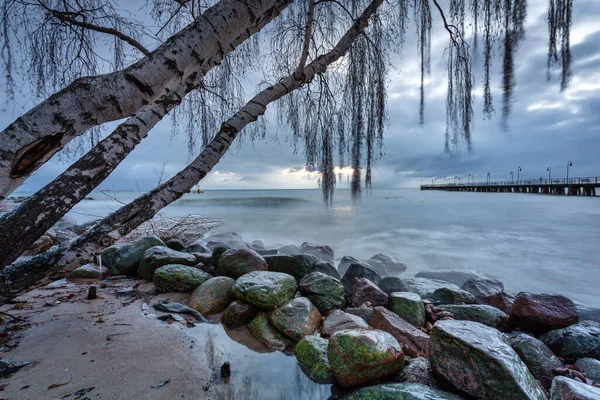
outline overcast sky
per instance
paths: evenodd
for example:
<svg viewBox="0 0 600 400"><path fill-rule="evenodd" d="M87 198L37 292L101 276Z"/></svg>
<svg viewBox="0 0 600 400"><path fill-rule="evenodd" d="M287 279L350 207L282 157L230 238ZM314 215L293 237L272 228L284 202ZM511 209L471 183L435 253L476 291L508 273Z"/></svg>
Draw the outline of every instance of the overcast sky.
<svg viewBox="0 0 600 400"><path fill-rule="evenodd" d="M417 187L422 179L430 182L431 178L473 174L476 180L484 180L489 170L493 179L510 179L509 171L522 167L521 178L547 177L546 168L551 166L553 177L564 177L568 160L574 162L569 176L600 176L600 16L600 0L575 0L571 41L573 54L573 77L570 87L563 93L559 92L558 74L550 84L546 79L546 51L547 47L546 0L530 0L526 39L518 51L516 61L516 87L509 132L501 130L499 113L490 121L482 119L482 68L476 68L475 108L476 112L472 153L464 150L452 155L443 152L444 144L446 80L443 50L447 44L447 34L441 27L438 14L434 14L431 75L427 85L425 125L420 127L418 114L419 64L413 32L410 32L402 59L393 60L397 70L392 72L388 95L389 124L384 141L386 152L373 171L373 188ZM201 184L204 189L228 189L317 188L316 175L305 172L303 154L295 154L280 134L280 141L257 142L233 149ZM171 176L186 165L189 160L184 137L172 138L169 121L163 121L152 130L150 134L100 187L107 189L149 189L157 183L156 170L161 170L164 162L166 174ZM68 166L55 157L37 172L22 186L21 190L36 190L57 176ZM12 122L23 110L18 104L0 111L0 130ZM496 67L493 72L495 79L492 88L496 110L501 111L500 70ZM277 135L276 125L270 123L267 136L271 139ZM246 94L251 97L253 90L249 89Z"/></svg>

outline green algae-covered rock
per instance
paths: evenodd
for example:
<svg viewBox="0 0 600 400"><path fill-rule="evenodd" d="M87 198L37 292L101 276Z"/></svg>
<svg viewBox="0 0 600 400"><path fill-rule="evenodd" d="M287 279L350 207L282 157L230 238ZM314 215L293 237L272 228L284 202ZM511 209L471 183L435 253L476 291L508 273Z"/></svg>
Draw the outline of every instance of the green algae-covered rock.
<svg viewBox="0 0 600 400"><path fill-rule="evenodd" d="M228 249L220 256L217 269L217 275L222 276L226 276L235 279L249 272L256 271L267 271L267 264L264 258L255 251L250 249Z"/></svg>
<svg viewBox="0 0 600 400"><path fill-rule="evenodd" d="M368 384L395 374L404 367L404 356L401 346L393 336L388 333L379 330L351 329L336 332L330 337L327 352L328 359L334 376L341 386L348 387Z"/></svg>
<svg viewBox="0 0 600 400"><path fill-rule="evenodd" d="M316 264L321 260L316 256L308 254L298 254L294 255L284 254L279 254L275 255L270 255L264 257L268 265L268 270L271 271L285 273L291 275L299 280L306 275L315 272Z"/></svg>
<svg viewBox="0 0 600 400"><path fill-rule="evenodd" d="M297 360L302 369L312 381L323 384L334 383L334 379L330 367L327 355L328 340L315 335L305 336L305 337L296 344L295 353Z"/></svg>
<svg viewBox="0 0 600 400"><path fill-rule="evenodd" d="M551 400L596 400L600 399L600 388L585 384L563 376L558 376L553 379L551 394Z"/></svg>
<svg viewBox="0 0 600 400"><path fill-rule="evenodd" d="M321 322L321 314L308 298L304 297L297 297L284 304L280 307L271 312L269 317L270 321L279 331L283 333L289 338L295 341L299 341L305 336L313 334L317 329Z"/></svg>
<svg viewBox="0 0 600 400"><path fill-rule="evenodd" d="M240 300L235 300L226 308L223 314L221 319L221 323L226 327L230 329L236 328L247 324L253 320L256 316L259 311L257 307L253 305Z"/></svg>
<svg viewBox="0 0 600 400"><path fill-rule="evenodd" d="M475 304L476 300L474 296L470 293L466 291L461 289L457 290L449 288L439 288L434 291L430 297L432 301L441 303L442 304Z"/></svg>
<svg viewBox="0 0 600 400"><path fill-rule="evenodd" d="M507 336L509 343L517 353L521 359L526 365L535 378L541 382L545 389L550 390L554 376L553 369L564 368L563 364L543 342L529 335L522 333L514 333Z"/></svg>
<svg viewBox="0 0 600 400"><path fill-rule="evenodd" d="M110 269L111 275L136 275L137 270L146 250L155 246L165 246L162 240L155 236L147 236L121 246L110 246L101 253L102 264Z"/></svg>
<svg viewBox="0 0 600 400"><path fill-rule="evenodd" d="M500 332L477 322L449 320L437 322L430 333L431 362L433 370L444 378L457 388L479 399L510 400L543 400L547 398L525 365Z"/></svg>
<svg viewBox="0 0 600 400"><path fill-rule="evenodd" d="M583 321L583 322L564 328L553 330L540 337L540 340L544 342L553 352L559 356L571 359L576 359L586 357L600 359L600 324L592 321Z"/></svg>
<svg viewBox="0 0 600 400"><path fill-rule="evenodd" d="M177 264L171 264L160 267L155 271L153 281L157 291L165 293L166 292L190 292L194 290L204 282L213 277L209 274L196 268Z"/></svg>
<svg viewBox="0 0 600 400"><path fill-rule="evenodd" d="M469 304L471 305L453 305L448 304L444 305L439 305L438 308L453 314L454 319L472 321L481 323L499 330L504 330L504 326L507 315L497 308L487 305Z"/></svg>
<svg viewBox="0 0 600 400"><path fill-rule="evenodd" d="M138 277L151 281L156 270L157 269L165 265L176 264L192 266L196 264L196 259L193 255L183 252L176 251L164 246L155 246L146 250L144 253L137 272Z"/></svg>
<svg viewBox="0 0 600 400"><path fill-rule="evenodd" d="M406 321L417 327L423 327L425 324L425 309L424 304L421 298L418 294L409 292L394 292L389 295L387 308L395 313Z"/></svg>
<svg viewBox="0 0 600 400"><path fill-rule="evenodd" d="M266 346L278 350L283 350L293 342L287 338L281 333L269 322L267 314L263 312L259 312L255 318L249 323L248 328L251 334L259 341Z"/></svg>
<svg viewBox="0 0 600 400"><path fill-rule="evenodd" d="M283 304L295 296L296 288L296 282L293 276L283 273L267 271L255 271L246 274L237 279L235 284L232 289L232 294L237 298L255 305L264 310L271 310Z"/></svg>
<svg viewBox="0 0 600 400"><path fill-rule="evenodd" d="M328 314L336 309L340 309L345 307L345 295L344 288L339 280L320 272L314 272L304 276L301 280L299 286L300 292L307 296L322 314Z"/></svg>
<svg viewBox="0 0 600 400"><path fill-rule="evenodd" d="M365 387L355 391L346 396L343 400L461 400L461 397L417 383L387 383Z"/></svg>
<svg viewBox="0 0 600 400"><path fill-rule="evenodd" d="M231 293L231 289L235 283L234 279L227 277L215 277L207 280L195 289L190 298L189 306L197 310L204 315L208 315L216 313L226 308L234 299Z"/></svg>

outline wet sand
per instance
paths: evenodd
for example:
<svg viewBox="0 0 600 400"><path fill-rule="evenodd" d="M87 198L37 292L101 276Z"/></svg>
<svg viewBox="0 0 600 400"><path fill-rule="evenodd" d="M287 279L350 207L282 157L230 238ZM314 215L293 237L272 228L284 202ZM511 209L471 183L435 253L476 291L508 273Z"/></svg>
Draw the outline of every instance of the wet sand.
<svg viewBox="0 0 600 400"><path fill-rule="evenodd" d="M119 282L114 280L103 287L98 286L98 300L86 300L89 283L50 285L30 292L18 298L23 306L11 304L3 306L0 310L24 319L31 325L17 334L18 346L0 356L4 359L32 362L7 378L0 380L0 386L5 385L0 394L0 399L161 399L190 398L213 399L327 399L331 393L330 385L319 385L312 382L302 373L293 356L271 351L251 337L245 327L226 332L220 324L196 323L193 327L185 321L194 319L184 314L172 314L181 321L171 323L158 320L158 316L166 314L155 310L149 306L164 298L185 303L187 295L179 294L155 295L153 284L127 279ZM232 365L230 382L221 382L220 367L226 360ZM10 317L0 325L5 330ZM127 294L119 297L118 290ZM170 381L157 389L163 381Z"/></svg>

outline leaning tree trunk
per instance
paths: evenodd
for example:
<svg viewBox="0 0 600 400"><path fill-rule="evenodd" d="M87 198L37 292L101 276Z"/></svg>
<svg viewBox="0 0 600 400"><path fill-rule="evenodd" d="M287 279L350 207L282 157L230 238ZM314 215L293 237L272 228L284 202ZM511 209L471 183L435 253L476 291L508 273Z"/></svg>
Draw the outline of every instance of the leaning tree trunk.
<svg viewBox="0 0 600 400"><path fill-rule="evenodd" d="M103 75L79 78L64 89L54 94L17 119L0 133L0 200L4 199L67 143L90 128L108 122L131 116L143 106L177 88L209 60L233 48L252 33L253 27L264 25L264 19L291 0L222 0L150 54L126 69Z"/></svg>
<svg viewBox="0 0 600 400"><path fill-rule="evenodd" d="M197 88L207 72L214 66L220 63L225 56L252 34L257 32L278 15L292 0L279 1L279 6L268 10L256 20L253 25L233 41L230 46L206 59L201 66L177 87L144 106L118 127L108 136L53 181L27 199L18 207L0 218L0 242L4 244L0 250L0 269L16 260L26 249L49 229L62 217L103 181L169 111L181 103L185 95Z"/></svg>
<svg viewBox="0 0 600 400"><path fill-rule="evenodd" d="M28 261L11 265L0 272L0 304L3 304L44 277L54 278L63 275L66 267L70 269L88 262L95 255L99 254L103 249L151 218L161 209L179 198L209 173L229 148L232 142L243 128L264 114L268 105L296 89L316 75L326 72L327 67L345 55L358 35L367 27L369 19L384 0L373 0L331 51L319 57L304 68L302 74L293 74L260 92L233 116L223 123L220 130L211 142L192 163L168 181L109 215L80 237L64 244L58 248L38 256Z"/></svg>

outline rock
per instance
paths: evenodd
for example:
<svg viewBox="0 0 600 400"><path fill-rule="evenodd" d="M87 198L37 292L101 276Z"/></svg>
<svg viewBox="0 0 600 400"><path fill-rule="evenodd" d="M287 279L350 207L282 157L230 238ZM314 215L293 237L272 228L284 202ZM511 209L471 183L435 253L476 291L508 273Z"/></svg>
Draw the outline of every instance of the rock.
<svg viewBox="0 0 600 400"><path fill-rule="evenodd" d="M207 248L207 247L200 243L193 243L188 246L183 250L184 252L193 253L212 254L211 250Z"/></svg>
<svg viewBox="0 0 600 400"><path fill-rule="evenodd" d="M395 313L404 320L419 328L425 326L425 309L423 301L418 294L409 292L394 292L389 295L389 298L387 308Z"/></svg>
<svg viewBox="0 0 600 400"><path fill-rule="evenodd" d="M351 265L354 264L361 264L361 261L353 257L349 256L343 256L338 265L337 269L339 273L343 276Z"/></svg>
<svg viewBox="0 0 600 400"><path fill-rule="evenodd" d="M196 264L196 259L193 255L186 253L173 250L163 246L155 246L147 249L143 254L137 273L138 277L151 281L156 270L164 265L177 264L192 266Z"/></svg>
<svg viewBox="0 0 600 400"><path fill-rule="evenodd" d="M430 297L431 300L442 304L475 304L476 300L472 294L462 289L456 290L448 288L439 288L434 291Z"/></svg>
<svg viewBox="0 0 600 400"><path fill-rule="evenodd" d="M226 308L223 314L221 319L221 323L226 327L230 329L236 328L247 324L254 319L259 311L257 307L251 304L244 302L240 300L235 300Z"/></svg>
<svg viewBox="0 0 600 400"><path fill-rule="evenodd" d="M225 244L219 243L219 244L213 247L212 249L212 253L211 257L212 261L212 264L216 267L218 266L221 255L231 248L231 247Z"/></svg>
<svg viewBox="0 0 600 400"><path fill-rule="evenodd" d="M109 268L112 275L124 275L135 276L138 268L145 252L152 247L157 246L165 246L161 239L155 236L147 236L121 246L110 246L101 253L102 264Z"/></svg>
<svg viewBox="0 0 600 400"><path fill-rule="evenodd" d="M341 275L333 265L332 263L324 260L319 260L315 263L314 267L314 271L316 272L320 272L335 278L339 280L341 279Z"/></svg>
<svg viewBox="0 0 600 400"><path fill-rule="evenodd" d="M180 239L176 238L171 238L173 239L170 239L165 242L166 246L174 250L179 251L184 251L185 247L185 246Z"/></svg>
<svg viewBox="0 0 600 400"><path fill-rule="evenodd" d="M494 329L476 322L448 320L436 322L431 331L431 357L433 370L458 389L471 395L478 399L511 400L545 400L546 396L517 354L507 343L501 333Z"/></svg>
<svg viewBox="0 0 600 400"><path fill-rule="evenodd" d="M498 294L487 296L483 298L483 303L494 307L508 314L509 314L515 299L515 297L503 292Z"/></svg>
<svg viewBox="0 0 600 400"><path fill-rule="evenodd" d="M593 321L600 323L600 308L588 307L589 306L579 305L580 304L576 305L579 315L580 321L590 320Z"/></svg>
<svg viewBox="0 0 600 400"><path fill-rule="evenodd" d="M540 335L552 330L566 327L578 322L579 315L573 302L569 299L561 295L551 294L537 294L522 292L517 295L510 312L510 321L517 327L524 331Z"/></svg>
<svg viewBox="0 0 600 400"><path fill-rule="evenodd" d="M231 289L235 283L234 279L227 277L215 277L207 280L195 289L190 298L189 306L195 309L204 315L210 315L221 311L228 307L229 305L234 299L231 293Z"/></svg>
<svg viewBox="0 0 600 400"><path fill-rule="evenodd" d="M551 400L600 400L600 388L594 387L563 376L556 376L552 384L551 395Z"/></svg>
<svg viewBox="0 0 600 400"><path fill-rule="evenodd" d="M301 368L307 375L310 379L318 383L325 384L333 384L335 380L332 374L327 356L328 340L314 335L303 337L296 345L295 352L297 360Z"/></svg>
<svg viewBox="0 0 600 400"><path fill-rule="evenodd" d="M257 316L249 323L248 328L251 334L259 341L267 347L282 351L288 346L292 344L292 341L288 339L281 333L276 330L268 320L266 313L260 311Z"/></svg>
<svg viewBox="0 0 600 400"><path fill-rule="evenodd" d="M213 276L207 273L193 267L177 264L168 264L157 269L154 273L153 281L157 291L165 293L168 292L191 292Z"/></svg>
<svg viewBox="0 0 600 400"><path fill-rule="evenodd" d="M391 311L381 306L373 308L373 313L368 322L371 327L382 330L391 334L397 341L403 345L404 352L411 357L418 357L422 355L428 356L429 352L429 336L398 316L398 315Z"/></svg>
<svg viewBox="0 0 600 400"><path fill-rule="evenodd" d="M460 288L454 284L439 280L424 278L409 278L403 279L395 277L386 277L379 282L378 286L387 293L398 292L411 292L419 294L423 298L430 298L436 290L442 288L447 288L453 290L459 290Z"/></svg>
<svg viewBox="0 0 600 400"><path fill-rule="evenodd" d="M194 266L196 268L208 273L213 276L217 275L216 274L216 268L211 264L205 265L204 263L200 262Z"/></svg>
<svg viewBox="0 0 600 400"><path fill-rule="evenodd" d="M264 249L262 250L258 249L254 249L258 254L262 256L273 255L277 255L278 253L279 252L275 249Z"/></svg>
<svg viewBox="0 0 600 400"><path fill-rule="evenodd" d="M230 231L231 232L223 232L214 234L209 237L210 241L217 242L227 243L230 242L243 242L243 238L238 233Z"/></svg>
<svg viewBox="0 0 600 400"><path fill-rule="evenodd" d="M369 260L364 260L363 263L367 265L381 276L387 276L390 274L389 273L385 265L385 264L378 260L372 259L367 259Z"/></svg>
<svg viewBox="0 0 600 400"><path fill-rule="evenodd" d="M98 219L94 219L83 223L81 224L73 225L66 228L64 229L70 230L77 234L77 235L81 235L91 228L93 226L100 221L99 217Z"/></svg>
<svg viewBox="0 0 600 400"><path fill-rule="evenodd" d="M258 250L266 250L265 244L260 240L253 240L250 245L253 249Z"/></svg>
<svg viewBox="0 0 600 400"><path fill-rule="evenodd" d="M281 247L280 247L277 249L278 253L282 254L295 255L300 253L299 247L295 245L286 245Z"/></svg>
<svg viewBox="0 0 600 400"><path fill-rule="evenodd" d="M360 307L356 308L348 307L350 308L346 308L346 313L351 314L357 316L361 318L366 322L368 322L368 321L372 315L373 311L372 307Z"/></svg>
<svg viewBox="0 0 600 400"><path fill-rule="evenodd" d="M376 260L382 262L386 267L389 274L398 274L403 272L407 270L407 266L401 261L397 257L392 257L382 254L376 254L370 258L372 260Z"/></svg>
<svg viewBox="0 0 600 400"><path fill-rule="evenodd" d="M330 246L311 243L309 242L303 242L299 249L300 254L308 254L313 255L321 259L326 261L333 262L334 260L334 250Z"/></svg>
<svg viewBox="0 0 600 400"><path fill-rule="evenodd" d="M423 278L434 279L443 281L451 283L460 287L465 284L468 280L473 279L479 279L486 278L483 274L477 271L473 270L460 269L452 270L438 269L440 270L432 270L420 271L414 276L418 278Z"/></svg>
<svg viewBox="0 0 600 400"><path fill-rule="evenodd" d="M352 287L349 304L352 307L358 307L368 302L370 306L387 305L388 301L388 295L367 278L356 278Z"/></svg>
<svg viewBox="0 0 600 400"><path fill-rule="evenodd" d="M371 281L376 285L380 282L381 276L376 272L366 265L367 264L351 264L347 270L344 274L341 280L346 292L346 294L350 294L356 278L365 278Z"/></svg>
<svg viewBox="0 0 600 400"><path fill-rule="evenodd" d="M496 279L482 278L474 278L466 281L460 288L472 294L476 298L477 303L482 304L484 303L484 298L488 296L492 296L504 292L504 286L502 282Z"/></svg>
<svg viewBox="0 0 600 400"><path fill-rule="evenodd" d="M84 265L73 270L69 275L69 279L90 279L97 280L102 279L108 277L110 273L109 269L103 266L101 267L98 265L93 263L89 263Z"/></svg>
<svg viewBox="0 0 600 400"><path fill-rule="evenodd" d="M439 388L440 386L436 379L435 375L433 373L429 360L423 357L419 357L412 359L394 379L396 382L403 382L416 383L435 388Z"/></svg>
<svg viewBox="0 0 600 400"><path fill-rule="evenodd" d="M335 332L330 338L327 351L327 355L333 375L341 386L348 387L367 384L395 374L404 367L404 355L400 345L394 337L388 333L378 330L352 329Z"/></svg>
<svg viewBox="0 0 600 400"><path fill-rule="evenodd" d="M261 309L267 310L271 310L282 305L292 298L293 298L296 291L296 281L292 276L284 273L267 271L253 271L238 278L232 289L232 294L237 298L255 305Z"/></svg>
<svg viewBox="0 0 600 400"><path fill-rule="evenodd" d="M575 359L589 357L589 358L600 359L600 324L592 321L583 321L583 322L564 328L551 331L540 337L540 340L546 344L553 352L559 356L571 359Z"/></svg>
<svg viewBox="0 0 600 400"><path fill-rule="evenodd" d="M27 250L21 255L26 256L34 256L42 253L50 249L53 245L53 240L48 235L43 235L27 248Z"/></svg>
<svg viewBox="0 0 600 400"><path fill-rule="evenodd" d="M407 383L388 383L364 387L349 394L344 400L461 400L461 397L433 388L417 383L405 382Z"/></svg>
<svg viewBox="0 0 600 400"><path fill-rule="evenodd" d="M275 328L294 341L300 341L303 337L314 334L321 322L321 314L308 298L304 297L296 297L270 313L269 319Z"/></svg>
<svg viewBox="0 0 600 400"><path fill-rule="evenodd" d="M253 250L247 249L228 249L220 256L217 268L217 275L222 276L227 276L236 279L249 272L256 271L267 271L267 263L264 258Z"/></svg>
<svg viewBox="0 0 600 400"><path fill-rule="evenodd" d="M338 331L349 329L357 329L361 328L365 329L369 328L368 324L361 318L351 314L339 310L335 310L324 320L321 332L321 337L329 337Z"/></svg>
<svg viewBox="0 0 600 400"><path fill-rule="evenodd" d="M65 229L53 229L51 234L49 230L46 234L52 238L54 242L58 244L63 243L69 241L78 237L79 236L75 233L69 230Z"/></svg>
<svg viewBox="0 0 600 400"><path fill-rule="evenodd" d="M345 307L345 295L344 288L340 281L337 279L319 272L314 272L304 276L301 280L299 286L300 292L307 296L322 314L328 314L336 309L340 309Z"/></svg>
<svg viewBox="0 0 600 400"><path fill-rule="evenodd" d="M575 365L579 370L581 372L585 374L587 378L591 380L596 383L600 383L600 361L592 358L581 358L576 361Z"/></svg>
<svg viewBox="0 0 600 400"><path fill-rule="evenodd" d="M550 390L554 376L553 369L564 368L563 364L543 342L529 335L521 333L515 333L507 336L510 345L514 349L536 379L540 381L542 385L546 390Z"/></svg>
<svg viewBox="0 0 600 400"><path fill-rule="evenodd" d="M314 256L305 254L297 255L291 255L279 254L264 257L268 265L268 270L272 271L285 273L294 276L297 280L301 280L303 276L316 271L316 265L320 260Z"/></svg>
<svg viewBox="0 0 600 400"><path fill-rule="evenodd" d="M456 320L464 320L477 322L496 329L497 329L503 332L507 315L503 312L494 307L486 305L473 304L471 305L439 305L438 308L451 313Z"/></svg>

